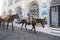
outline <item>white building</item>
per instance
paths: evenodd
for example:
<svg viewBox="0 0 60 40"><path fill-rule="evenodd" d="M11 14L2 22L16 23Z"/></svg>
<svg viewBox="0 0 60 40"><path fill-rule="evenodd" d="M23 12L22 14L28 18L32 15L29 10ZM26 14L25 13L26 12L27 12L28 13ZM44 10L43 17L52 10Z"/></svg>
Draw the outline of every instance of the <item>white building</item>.
<svg viewBox="0 0 60 40"><path fill-rule="evenodd" d="M16 13L20 13L22 16L26 18L29 11L31 10L35 12L34 14L33 12L34 17L37 18L42 18L47 17L47 25L46 23L47 27L49 27L50 19L49 12L50 14L49 9L50 11L50 6L51 0L4 0L3 4L2 15L12 15Z"/></svg>

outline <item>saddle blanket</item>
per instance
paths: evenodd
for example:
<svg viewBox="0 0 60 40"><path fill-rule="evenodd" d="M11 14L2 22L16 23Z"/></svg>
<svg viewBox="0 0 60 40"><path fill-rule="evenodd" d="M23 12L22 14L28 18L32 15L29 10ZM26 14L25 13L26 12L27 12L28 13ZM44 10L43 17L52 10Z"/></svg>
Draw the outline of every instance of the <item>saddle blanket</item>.
<svg viewBox="0 0 60 40"><path fill-rule="evenodd" d="M27 22L32 23L32 18L31 18L27 20Z"/></svg>

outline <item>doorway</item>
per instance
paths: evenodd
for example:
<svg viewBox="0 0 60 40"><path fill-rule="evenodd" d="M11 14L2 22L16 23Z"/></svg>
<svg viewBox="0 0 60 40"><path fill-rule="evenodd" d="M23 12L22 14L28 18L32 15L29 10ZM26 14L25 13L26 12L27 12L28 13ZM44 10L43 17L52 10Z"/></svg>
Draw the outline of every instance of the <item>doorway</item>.
<svg viewBox="0 0 60 40"><path fill-rule="evenodd" d="M58 8L60 7L56 6L52 6L54 7L50 7L50 26L52 27L59 26L60 25L59 22L60 22L59 15L59 9Z"/></svg>

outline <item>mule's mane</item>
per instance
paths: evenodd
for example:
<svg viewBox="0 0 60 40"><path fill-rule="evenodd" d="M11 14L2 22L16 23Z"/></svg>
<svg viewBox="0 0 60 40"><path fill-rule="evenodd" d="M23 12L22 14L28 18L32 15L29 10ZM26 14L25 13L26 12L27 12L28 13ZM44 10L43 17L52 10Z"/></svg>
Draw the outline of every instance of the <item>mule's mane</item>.
<svg viewBox="0 0 60 40"><path fill-rule="evenodd" d="M10 18L15 18L15 15L10 15Z"/></svg>
<svg viewBox="0 0 60 40"><path fill-rule="evenodd" d="M13 21L15 19L16 15L10 15L10 17L11 18L7 19Z"/></svg>

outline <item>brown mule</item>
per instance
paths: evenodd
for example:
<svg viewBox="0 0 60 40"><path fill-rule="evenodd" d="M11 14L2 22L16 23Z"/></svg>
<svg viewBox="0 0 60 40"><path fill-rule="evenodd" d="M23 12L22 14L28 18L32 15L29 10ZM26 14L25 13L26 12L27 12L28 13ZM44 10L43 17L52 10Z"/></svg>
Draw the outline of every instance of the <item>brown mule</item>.
<svg viewBox="0 0 60 40"><path fill-rule="evenodd" d="M21 22L22 23L21 28L21 30L23 26L25 23L25 28L27 31L26 25L28 25L32 24L32 27L31 32L33 28L35 33L36 33L36 29L35 26L37 23L41 23L43 28L45 27L45 18L43 19L34 19L33 17L32 23L26 22L28 21L23 19Z"/></svg>
<svg viewBox="0 0 60 40"><path fill-rule="evenodd" d="M13 22L15 18L18 19L20 17L16 14L14 15L4 16L0 17L0 24L3 23L3 30L4 28L4 23L7 22L7 30L8 28L8 24L11 23L12 23L12 30L14 30L13 26Z"/></svg>

